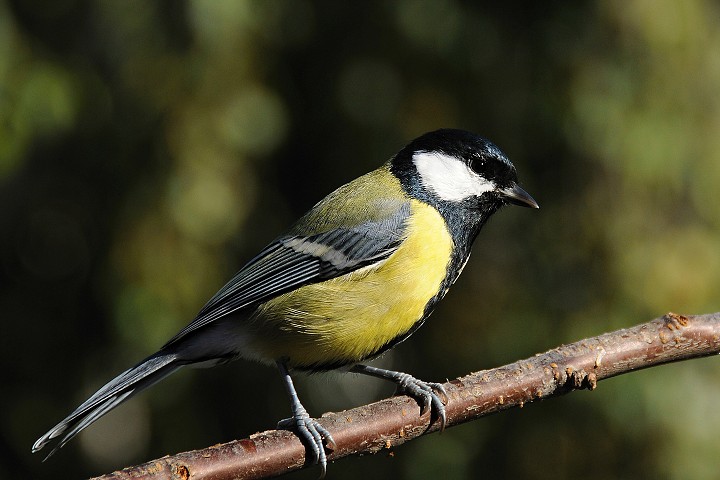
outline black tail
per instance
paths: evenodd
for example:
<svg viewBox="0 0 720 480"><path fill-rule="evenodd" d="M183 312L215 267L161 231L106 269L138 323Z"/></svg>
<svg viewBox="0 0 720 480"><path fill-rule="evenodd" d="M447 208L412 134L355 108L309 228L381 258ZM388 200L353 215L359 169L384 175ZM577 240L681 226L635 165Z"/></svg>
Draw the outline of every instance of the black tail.
<svg viewBox="0 0 720 480"><path fill-rule="evenodd" d="M181 362L175 353L170 353L161 351L144 360L134 367L122 373L101 388L67 417L35 442L32 449L33 453L37 452L54 439L63 436L45 459L45 461L77 434L114 408L134 395L156 383L183 366L186 362Z"/></svg>

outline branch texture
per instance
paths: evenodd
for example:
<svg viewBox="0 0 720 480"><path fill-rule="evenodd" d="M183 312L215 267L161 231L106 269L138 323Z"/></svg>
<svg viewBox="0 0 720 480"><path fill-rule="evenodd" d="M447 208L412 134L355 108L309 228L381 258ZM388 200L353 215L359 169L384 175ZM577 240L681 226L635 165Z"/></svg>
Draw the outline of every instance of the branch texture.
<svg viewBox="0 0 720 480"><path fill-rule="evenodd" d="M446 410L448 427L538 400L558 396L581 388L594 389L598 381L635 370L682 360L707 356L720 353L720 313L691 316L670 313L647 323L561 346L542 354L498 368L473 373L445 384L448 394ZM305 450L298 438L289 431L271 430L255 434L248 438L166 457L97 478L102 480L171 478L186 480L254 479L279 475L303 467ZM336 442L335 449L327 456L330 461L350 455L373 454L385 449L390 449L416 437L439 429L439 423L426 412L422 414L416 401L405 396L399 396L345 411L323 415L320 421L332 434Z"/></svg>

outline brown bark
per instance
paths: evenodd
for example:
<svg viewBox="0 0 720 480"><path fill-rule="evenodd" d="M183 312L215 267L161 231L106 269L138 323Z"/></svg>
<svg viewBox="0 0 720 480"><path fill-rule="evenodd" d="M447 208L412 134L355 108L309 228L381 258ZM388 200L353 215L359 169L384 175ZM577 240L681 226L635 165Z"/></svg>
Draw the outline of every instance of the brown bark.
<svg viewBox="0 0 720 480"><path fill-rule="evenodd" d="M671 313L647 323L579 341L499 368L477 372L447 383L447 423L448 427L541 399L557 396L582 388L594 389L598 381L632 371L676 361L707 356L720 353L720 313L694 316L684 316ZM303 467L305 449L296 436L286 431L271 430L255 434L248 438L199 450L169 456L97 478L106 480L166 478L189 479L247 479L274 476ZM331 461L350 455L373 454L385 449L390 449L418 436L438 430L439 423L426 412L421 415L419 405L411 398L399 396L347 411L324 414L320 421L332 434L336 442L335 448L327 457Z"/></svg>

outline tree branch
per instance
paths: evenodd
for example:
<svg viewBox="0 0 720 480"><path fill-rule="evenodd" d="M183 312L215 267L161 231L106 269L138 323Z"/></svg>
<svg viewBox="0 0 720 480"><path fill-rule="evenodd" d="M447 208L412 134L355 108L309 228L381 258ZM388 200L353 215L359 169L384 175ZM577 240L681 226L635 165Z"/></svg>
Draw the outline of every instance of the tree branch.
<svg viewBox="0 0 720 480"><path fill-rule="evenodd" d="M447 383L447 427L479 418L486 415L583 388L594 389L598 381L635 370L682 360L707 356L720 353L720 313L694 316L686 316L671 313L650 322L559 347L542 354L498 368L477 372ZM102 480L167 478L180 479L247 479L274 476L304 467L305 449L296 436L288 431L271 430L255 434L248 438L166 457L97 478ZM332 434L336 442L335 450L327 456L330 461L350 455L376 453L384 449L390 449L418 436L438 430L440 424L426 412L421 416L417 401L405 396L399 396L346 411L322 415L321 422Z"/></svg>

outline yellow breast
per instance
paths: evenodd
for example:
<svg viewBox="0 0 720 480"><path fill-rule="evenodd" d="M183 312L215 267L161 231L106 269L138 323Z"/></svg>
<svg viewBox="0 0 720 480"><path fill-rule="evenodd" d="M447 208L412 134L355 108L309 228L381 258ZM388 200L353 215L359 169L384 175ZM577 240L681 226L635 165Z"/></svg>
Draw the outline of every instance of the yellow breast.
<svg viewBox="0 0 720 480"><path fill-rule="evenodd" d="M270 300L261 306L252 322L258 342L256 346L266 358L288 358L291 366L333 365L358 362L376 353L393 340L408 332L415 323L422 318L427 303L437 294L446 275L453 247L453 242L442 217L435 209L415 200L411 200L411 212L405 240L393 254L382 262L324 282L308 285Z"/></svg>

